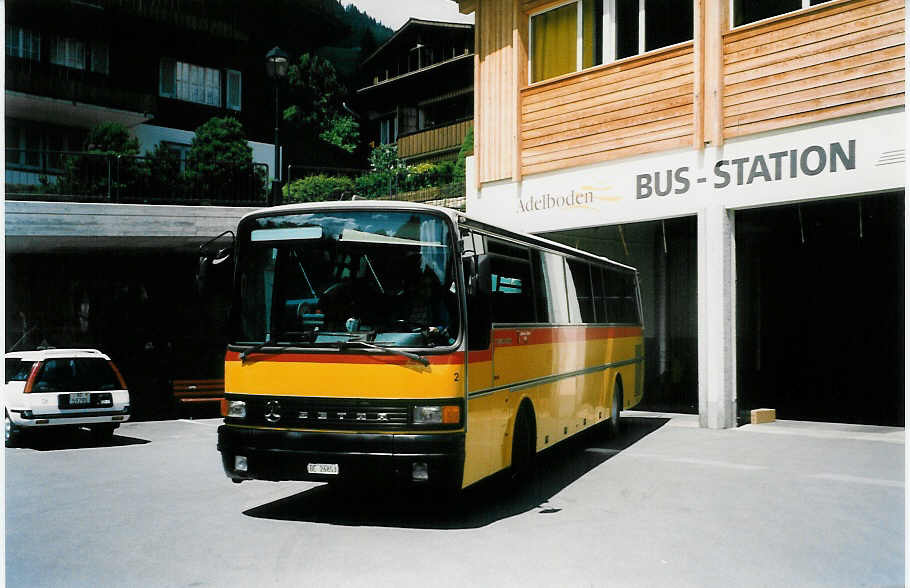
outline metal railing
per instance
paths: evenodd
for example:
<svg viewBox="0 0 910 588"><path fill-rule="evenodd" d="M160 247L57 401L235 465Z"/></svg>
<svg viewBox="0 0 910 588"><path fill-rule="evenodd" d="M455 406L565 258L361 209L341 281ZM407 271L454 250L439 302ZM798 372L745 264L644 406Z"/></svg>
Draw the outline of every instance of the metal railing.
<svg viewBox="0 0 910 588"><path fill-rule="evenodd" d="M245 206L261 206L268 203L268 165L259 163L247 164L210 163L193 168L178 158L135 156L90 152L27 150L6 147L5 191L7 200L49 200L54 201Z"/></svg>

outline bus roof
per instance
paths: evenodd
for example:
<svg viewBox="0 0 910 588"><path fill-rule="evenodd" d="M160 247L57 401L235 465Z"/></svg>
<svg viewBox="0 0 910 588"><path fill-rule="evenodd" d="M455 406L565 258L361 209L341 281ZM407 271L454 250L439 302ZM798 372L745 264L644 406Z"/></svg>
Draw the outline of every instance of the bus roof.
<svg viewBox="0 0 910 588"><path fill-rule="evenodd" d="M509 229L478 220L454 209L414 202L385 200L330 201L290 204L261 209L248 213L241 218L241 222L250 217L269 216L286 213L349 209L364 210L391 210L430 211L448 216L454 223L498 235L533 246L560 253L607 264L630 271L637 272L636 268L599 255L578 249L531 234Z"/></svg>

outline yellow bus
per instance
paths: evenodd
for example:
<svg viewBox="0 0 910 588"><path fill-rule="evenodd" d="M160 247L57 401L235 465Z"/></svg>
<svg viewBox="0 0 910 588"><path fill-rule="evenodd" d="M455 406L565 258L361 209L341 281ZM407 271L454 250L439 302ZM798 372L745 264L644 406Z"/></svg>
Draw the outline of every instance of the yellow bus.
<svg viewBox="0 0 910 588"><path fill-rule="evenodd" d="M201 267L233 257L235 278L225 370L224 424L218 428L218 445L226 475L232 480L303 480L371 485L388 482L460 489L506 469L519 479L530 475L536 454L592 426L618 430L620 411L641 401L644 375L643 328L636 269L540 238L490 226L454 210L403 202L356 201L279 206L246 215L239 223L234 244L211 259L203 255Z"/></svg>

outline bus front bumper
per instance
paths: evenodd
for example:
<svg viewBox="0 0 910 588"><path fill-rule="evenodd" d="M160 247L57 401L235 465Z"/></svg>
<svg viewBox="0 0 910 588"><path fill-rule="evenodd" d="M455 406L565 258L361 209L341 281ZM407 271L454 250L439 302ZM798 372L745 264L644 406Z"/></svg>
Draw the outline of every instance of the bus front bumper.
<svg viewBox="0 0 910 588"><path fill-rule="evenodd" d="M226 475L234 481L259 479L273 481L296 480L373 485L395 484L400 485L425 485L449 489L460 489L463 473L465 437L464 432L423 434L404 433L386 434L290 431L221 425L218 430L218 446Z"/></svg>

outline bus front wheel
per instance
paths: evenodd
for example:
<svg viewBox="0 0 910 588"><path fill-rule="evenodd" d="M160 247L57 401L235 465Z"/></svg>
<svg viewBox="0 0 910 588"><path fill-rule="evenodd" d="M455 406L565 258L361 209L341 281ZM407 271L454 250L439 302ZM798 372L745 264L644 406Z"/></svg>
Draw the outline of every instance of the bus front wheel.
<svg viewBox="0 0 910 588"><path fill-rule="evenodd" d="M516 418L513 437L511 475L512 480L517 483L523 483L533 477L536 445L536 429L531 411L525 403L520 409Z"/></svg>

